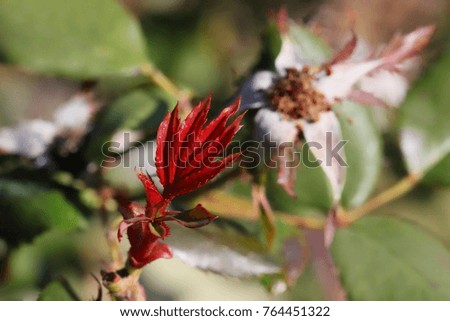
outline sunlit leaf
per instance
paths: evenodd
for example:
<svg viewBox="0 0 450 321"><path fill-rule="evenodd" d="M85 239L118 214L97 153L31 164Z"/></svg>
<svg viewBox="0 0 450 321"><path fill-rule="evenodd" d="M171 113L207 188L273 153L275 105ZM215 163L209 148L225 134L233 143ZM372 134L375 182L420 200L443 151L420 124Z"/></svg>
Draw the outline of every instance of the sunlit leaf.
<svg viewBox="0 0 450 321"><path fill-rule="evenodd" d="M334 109L340 122L343 139L347 141L344 147L346 158L347 167L345 184L342 196L342 204L346 207L354 207L359 205L365 201L372 191L377 182L382 160L381 134L377 127L369 110L370 106L365 106L350 102L344 102L335 106Z"/></svg>
<svg viewBox="0 0 450 321"><path fill-rule="evenodd" d="M392 218L371 217L362 219L348 227L337 231L332 248L332 253L343 284L350 300L450 300L450 252L438 241L420 229L408 223Z"/></svg>
<svg viewBox="0 0 450 321"><path fill-rule="evenodd" d="M94 0L87 2L82 2L75 0L60 1L56 0L0 0L0 49L8 61L42 73L62 75L77 78L91 78L109 74L129 72L134 68L147 62L143 37L138 23L117 1L109 0Z"/></svg>
<svg viewBox="0 0 450 321"><path fill-rule="evenodd" d="M174 255L188 264L203 270L209 271L223 275L243 278L267 274L275 274L280 272L280 267L265 255L259 243L258 239L249 235L243 230L236 229L231 226L222 226L215 224L210 224L209 226L193 230L175 226L171 227L171 235L167 240L173 251Z"/></svg>
<svg viewBox="0 0 450 321"><path fill-rule="evenodd" d="M86 222L79 210L70 203L60 191L33 183L13 180L0 179L0 234L6 239L20 239L19 235L22 237L28 238L49 228L58 228L67 231L79 227L86 226Z"/></svg>
<svg viewBox="0 0 450 321"><path fill-rule="evenodd" d="M400 122L400 143L407 168L410 173L423 174L429 170L450 153L450 128L448 121L450 114L450 93L448 89L450 86L450 79L447 74L450 70L450 55L444 53L441 58L431 67L412 89L410 94L401 109Z"/></svg>

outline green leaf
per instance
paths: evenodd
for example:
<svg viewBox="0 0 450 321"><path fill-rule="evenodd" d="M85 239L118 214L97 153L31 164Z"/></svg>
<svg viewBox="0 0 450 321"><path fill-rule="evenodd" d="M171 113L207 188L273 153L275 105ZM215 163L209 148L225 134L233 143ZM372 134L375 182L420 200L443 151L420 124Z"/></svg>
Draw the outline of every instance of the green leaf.
<svg viewBox="0 0 450 321"><path fill-rule="evenodd" d="M38 298L38 301L73 301L74 299L68 292L61 283L57 281L53 281L46 286L40 294Z"/></svg>
<svg viewBox="0 0 450 321"><path fill-rule="evenodd" d="M332 247L332 253L344 286L351 300L450 300L450 252L438 241L414 225L396 219L377 217L367 217L344 229L339 229L336 233Z"/></svg>
<svg viewBox="0 0 450 321"><path fill-rule="evenodd" d="M447 76L450 71L450 54L443 54L440 60L435 63L427 72L424 76L414 87L401 109L400 122L400 144L409 173L422 174L429 170L450 153L450 127L448 123L450 116L450 90L450 77Z"/></svg>
<svg viewBox="0 0 450 321"><path fill-rule="evenodd" d="M120 130L133 130L140 129L148 133L156 130L164 116L167 110L165 104L156 96L154 92L150 92L142 89L138 89L117 99L110 105L104 109L97 122L93 133L87 147L87 157L90 159L102 156L101 151L106 151L109 146L102 146L111 139L113 134Z"/></svg>
<svg viewBox="0 0 450 321"><path fill-rule="evenodd" d="M281 39L277 24L275 20L269 20L262 34L262 40L261 38L262 46L259 61L255 69L257 70L270 69L274 69L275 67L274 62L281 49Z"/></svg>
<svg viewBox="0 0 450 321"><path fill-rule="evenodd" d="M271 204L275 209L301 216L316 214L318 210L325 213L332 205L333 199L331 187L325 174L318 163L312 162L302 161L298 167L294 190L297 196L295 199L288 195L276 182L277 170L270 170L267 188L267 194ZM303 155L310 155L311 158L313 154L308 152L308 146L303 147Z"/></svg>
<svg viewBox="0 0 450 321"><path fill-rule="evenodd" d="M174 220L180 224L185 227L192 228L196 228L201 227L207 225L213 221L218 218L218 217L209 213L204 207L199 204L195 208L182 212L171 217Z"/></svg>
<svg viewBox="0 0 450 321"><path fill-rule="evenodd" d="M62 75L75 78L93 78L103 75L128 72L139 65L147 63L145 45L139 24L117 1L109 0L94 0L86 2L75 0L60 1L56 0L0 0L0 49L8 61L41 73Z"/></svg>
<svg viewBox="0 0 450 321"><path fill-rule="evenodd" d="M313 65L319 65L326 61L330 59L332 55L332 50L321 37L315 34L307 28L301 25L294 23L289 24L288 36L289 38L297 48L298 51L308 64Z"/></svg>
<svg viewBox="0 0 450 321"><path fill-rule="evenodd" d="M108 245L103 235L105 227L96 221L90 221L89 228L82 230L63 231L59 229L51 229L35 237L31 243L25 243L10 251L5 267L8 272L8 277L0 286L0 299L5 300L26 300L38 295L40 287L50 281L63 278L68 281L74 292L84 299L90 299L95 297L95 293L86 293L84 282L88 274L97 269L108 260Z"/></svg>
<svg viewBox="0 0 450 321"><path fill-rule="evenodd" d="M449 186L450 188L450 154L449 154L444 158L432 169L428 172L424 178L424 182L428 184L435 184Z"/></svg>
<svg viewBox="0 0 450 321"><path fill-rule="evenodd" d="M50 228L57 228L64 231L68 231L78 227L82 227L86 226L86 222L82 215L65 197L59 190L54 189L41 185L35 183L5 179L0 179L0 235L6 239L16 241L21 237L28 239Z"/></svg>
<svg viewBox="0 0 450 321"><path fill-rule="evenodd" d="M333 108L339 120L343 139L348 141L344 147L346 157L347 167L345 183L341 201L344 206L348 208L356 207L364 202L369 196L377 182L382 160L382 156L381 135L367 106L360 105L352 102L344 102L334 106Z"/></svg>
<svg viewBox="0 0 450 321"><path fill-rule="evenodd" d="M281 268L266 254L260 244L258 239L236 223L228 223L224 220L220 220L220 223L212 224L200 229L188 229L184 227L171 225L171 237L166 240L173 250L175 256L190 265L200 269L228 276L244 278L266 274L276 274L280 272Z"/></svg>

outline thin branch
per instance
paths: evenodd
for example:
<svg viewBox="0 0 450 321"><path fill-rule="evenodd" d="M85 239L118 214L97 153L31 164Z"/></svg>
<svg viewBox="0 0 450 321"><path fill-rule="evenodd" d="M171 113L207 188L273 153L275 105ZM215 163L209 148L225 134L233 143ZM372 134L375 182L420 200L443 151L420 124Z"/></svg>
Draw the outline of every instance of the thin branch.
<svg viewBox="0 0 450 321"><path fill-rule="evenodd" d="M334 264L333 258L325 244L325 239L324 230L305 230L305 234L310 256L314 270L321 287L326 300L341 301L347 300L346 293L341 283L338 272Z"/></svg>
<svg viewBox="0 0 450 321"><path fill-rule="evenodd" d="M190 101L193 95L188 91L180 88L173 82L163 73L158 69L149 64L145 64L140 67L141 74L148 78L151 82L165 91L169 94L175 97L178 101L181 112L183 115L187 115L192 109L192 106Z"/></svg>
<svg viewBox="0 0 450 321"><path fill-rule="evenodd" d="M362 205L354 209L347 211L342 211L338 212L337 220L340 225L344 226L350 224L376 209L386 204L403 196L412 190L418 183L421 179L421 175L410 174L399 181L394 185L366 202Z"/></svg>

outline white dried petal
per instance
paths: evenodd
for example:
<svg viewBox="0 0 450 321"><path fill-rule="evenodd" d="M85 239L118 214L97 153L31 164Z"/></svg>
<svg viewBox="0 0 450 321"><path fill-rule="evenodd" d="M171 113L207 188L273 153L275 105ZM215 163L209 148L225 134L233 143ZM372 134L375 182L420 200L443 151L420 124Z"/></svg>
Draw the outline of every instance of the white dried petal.
<svg viewBox="0 0 450 321"><path fill-rule="evenodd" d="M294 142L298 134L298 130L294 121L288 120L284 118L281 114L273 110L266 108L261 108L255 116L255 120L256 136L258 140L268 139L270 134L270 139L278 145L288 142Z"/></svg>
<svg viewBox="0 0 450 321"><path fill-rule="evenodd" d="M359 83L360 89L364 91L372 94L376 97L380 99L390 106L399 106L406 96L408 90L409 84L406 78L400 74L396 72L392 72L387 70L380 70L373 75L367 76L361 79Z"/></svg>
<svg viewBox="0 0 450 321"><path fill-rule="evenodd" d="M330 104L333 104L336 100L345 98L349 93L354 85L364 76L383 64L383 60L380 59L358 63L345 63L337 64L331 67L331 75L322 77L316 81L315 85L316 89L324 94Z"/></svg>
<svg viewBox="0 0 450 321"><path fill-rule="evenodd" d="M331 185L335 202L339 201L341 195L345 180L346 169L345 164L340 164L337 157L332 157L332 149L336 147L339 143L343 141L339 122L334 112L332 110L321 114L319 121L313 123L309 123L303 120L303 133L306 141L309 145L311 151L317 160L318 160ZM341 159L345 161L344 149L342 148L337 152Z"/></svg>
<svg viewBox="0 0 450 321"><path fill-rule="evenodd" d="M292 40L286 35L282 39L282 44L281 49L278 55L275 60L275 65L277 72L281 75L286 75L286 69L293 68L297 68L295 69L301 70L305 62L302 56L300 48L296 46Z"/></svg>

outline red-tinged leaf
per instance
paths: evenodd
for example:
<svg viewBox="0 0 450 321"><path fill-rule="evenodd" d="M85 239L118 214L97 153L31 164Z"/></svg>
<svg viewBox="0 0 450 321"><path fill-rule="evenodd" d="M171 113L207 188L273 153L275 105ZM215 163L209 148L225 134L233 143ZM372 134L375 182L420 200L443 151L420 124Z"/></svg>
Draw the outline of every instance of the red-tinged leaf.
<svg viewBox="0 0 450 321"><path fill-rule="evenodd" d="M172 112L167 114L163 121L158 129L157 138L157 146L155 160L155 164L158 176L162 185L164 186L170 182L170 178L175 176L175 167L173 163L174 157L173 152L174 154L174 139L179 129L180 121L178 115L178 104Z"/></svg>
<svg viewBox="0 0 450 321"><path fill-rule="evenodd" d="M127 219L131 219L138 216L143 216L145 213L145 207L138 203L125 200L119 200L119 211L122 215L125 220Z"/></svg>
<svg viewBox="0 0 450 321"><path fill-rule="evenodd" d="M152 232L153 233L157 236L163 239L169 236L170 235L170 231L169 227L164 221L156 219L154 223L151 224L151 228ZM163 220L166 220L165 217L162 217ZM154 231L152 229L153 227Z"/></svg>
<svg viewBox="0 0 450 321"><path fill-rule="evenodd" d="M129 259L131 266L137 268L141 268L155 260L163 258L164 259L169 259L173 257L173 254L171 249L168 245L158 241L154 241L156 242L151 243L151 246L147 248L147 252L141 251L138 253L131 252L131 248L129 254Z"/></svg>
<svg viewBox="0 0 450 321"><path fill-rule="evenodd" d="M211 101L211 95L210 95L193 108L193 109L184 121L180 131L181 140L184 141L189 134L198 132L201 130L207 119L207 115L210 109Z"/></svg>
<svg viewBox="0 0 450 321"><path fill-rule="evenodd" d="M156 187L153 181L149 175L145 174L141 171L139 174L137 171L136 175L143 184L145 189L146 195L146 202L147 200L146 209L146 215L153 218L157 211L165 202L161 194Z"/></svg>
<svg viewBox="0 0 450 321"><path fill-rule="evenodd" d="M165 117L161 123L158 129L157 136L157 146L155 156L155 165L158 177L159 177L160 181L163 186L166 184L165 165L165 151L166 147L165 147L167 140L167 136L168 128L171 116L171 113L167 113Z"/></svg>
<svg viewBox="0 0 450 321"><path fill-rule="evenodd" d="M128 227L127 233L131 246L129 252L129 257L131 265L136 268L140 268L149 263L159 258L172 258L172 252L168 245L158 242L159 237L155 235L152 232L148 223L144 222L145 223L138 223Z"/></svg>
<svg viewBox="0 0 450 321"><path fill-rule="evenodd" d="M201 147L191 156L188 163L187 162L188 167L181 172L180 176L186 176L197 170L202 167L213 167L211 168L219 167L220 165L216 158L220 156L224 157L224 152L227 147L231 143L232 139L242 126L240 125L240 121L241 121L245 113L243 113L234 120L224 131L222 130L220 131L221 135L213 140L208 140L203 142Z"/></svg>
<svg viewBox="0 0 450 321"><path fill-rule="evenodd" d="M226 128L226 124L229 118L233 116L238 110L240 105L240 98L238 98L232 105L222 110L218 117L213 120L203 129L201 134L199 138L202 141L214 140L214 138L218 136L218 134L222 133L225 128Z"/></svg>
<svg viewBox="0 0 450 321"><path fill-rule="evenodd" d="M177 169L177 157L180 143L179 142L180 137L179 134L180 120L178 116L178 107L177 105L171 114L171 120L169 124L169 128L167 136L167 142L165 142L165 154L164 156L168 157L164 163L167 183L172 183L175 178L175 174Z"/></svg>
<svg viewBox="0 0 450 321"><path fill-rule="evenodd" d="M142 216L134 217L129 219L125 219L119 224L118 233L118 238L119 242L120 242L123 236L123 233L131 226L135 224L147 222L149 222L152 220L151 219L143 215Z"/></svg>
<svg viewBox="0 0 450 321"><path fill-rule="evenodd" d="M229 144L233 138L236 134L242 127L243 126L239 124L244 116L245 116L245 112L240 115L229 125L227 127L220 137L219 140L224 147L225 149Z"/></svg>
<svg viewBox="0 0 450 321"><path fill-rule="evenodd" d="M165 196L167 192L167 195L172 197L185 194L198 188L202 186L216 176L228 166L230 166L242 153L235 153L228 156L213 163L215 167L212 167L210 163L207 167L204 163L202 168L188 175L177 180L176 184L169 189L164 191Z"/></svg>
<svg viewBox="0 0 450 321"><path fill-rule="evenodd" d="M185 160L184 165L187 165L182 175L186 175L201 167L205 158L211 155L218 155L222 154L223 150L228 146L229 142L225 142L220 139L220 135L224 135L224 131L227 133L233 133L232 129L225 131L227 121L239 109L239 98L233 105L224 109L217 118L212 121L203 129L199 133L195 132L188 135L188 137L196 141L192 144L191 140L188 145L184 146L189 152L185 154L190 156L182 158ZM238 126L242 116L230 125L231 127ZM212 145L217 147L216 152L208 151L207 148ZM230 141L236 132L229 138L227 137Z"/></svg>
<svg viewBox="0 0 450 321"><path fill-rule="evenodd" d="M218 216L210 214L200 203L194 208L169 217L165 217L166 220L173 220L177 222L183 226L190 228L196 228L201 227L207 225L213 221L218 218Z"/></svg>

